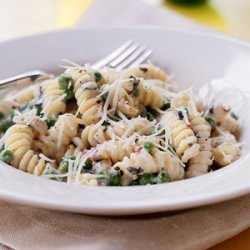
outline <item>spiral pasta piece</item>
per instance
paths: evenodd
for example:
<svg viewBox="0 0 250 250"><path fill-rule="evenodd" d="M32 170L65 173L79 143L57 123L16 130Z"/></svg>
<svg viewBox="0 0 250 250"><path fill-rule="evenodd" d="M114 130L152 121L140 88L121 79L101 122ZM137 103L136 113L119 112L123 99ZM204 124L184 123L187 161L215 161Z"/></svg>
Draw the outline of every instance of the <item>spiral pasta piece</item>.
<svg viewBox="0 0 250 250"><path fill-rule="evenodd" d="M126 156L128 157L135 149L135 145L131 144L127 139L120 140L116 141L108 141L104 142L101 144L97 145L96 149L97 151L96 155L96 159L109 159L114 163L120 161Z"/></svg>
<svg viewBox="0 0 250 250"><path fill-rule="evenodd" d="M114 166L114 168L118 167L124 172L123 179L124 185L127 185L132 179L133 181L133 175L129 172L128 168L131 167L139 167L143 169L143 173L158 173L163 170L167 172L172 180L176 180L181 179L184 177L184 170L182 166L180 165L179 161L174 158L167 152L165 152L157 150L156 151L153 155L151 154L146 150L142 148L143 149L139 152L130 154L130 156L129 157L125 157L121 162L117 162Z"/></svg>
<svg viewBox="0 0 250 250"><path fill-rule="evenodd" d="M65 156L74 156L76 157L78 153L82 152L81 148L78 147L72 144L70 144L67 149L66 154L65 152Z"/></svg>
<svg viewBox="0 0 250 250"><path fill-rule="evenodd" d="M140 78L149 79L155 79L160 80L165 82L169 82L170 81L169 77L163 70L156 66L151 63L145 63L147 64L142 64L128 69L126 72L126 74L131 75L133 75Z"/></svg>
<svg viewBox="0 0 250 250"><path fill-rule="evenodd" d="M54 126L49 129L48 134L49 135L44 135L39 138L39 140L34 141L34 147L38 151L42 151L42 153L49 157L58 159L59 161L61 156L62 157L67 149L68 146L72 141L75 136L76 138L78 126L79 125L78 120L74 115L70 114L60 115Z"/></svg>
<svg viewBox="0 0 250 250"><path fill-rule="evenodd" d="M33 135L32 131L27 125L21 125L17 124L19 125L14 125L8 129L3 139L5 144L5 148L13 153L14 157L12 164L13 166L31 174L41 175L46 167L46 161L38 156L38 154L34 152L31 148L31 144L33 139Z"/></svg>
<svg viewBox="0 0 250 250"><path fill-rule="evenodd" d="M56 118L60 113L64 113L66 109L66 105L65 100L66 95L63 92L63 90L61 90L58 82L56 78L52 80L47 80L42 83L43 98L43 106L42 104L43 109L42 112L46 117L51 118Z"/></svg>
<svg viewBox="0 0 250 250"><path fill-rule="evenodd" d="M101 78L100 83L105 84L103 83L107 84L110 84L114 83L117 79L121 77L120 73L115 69L113 68L106 67L102 69L101 68L98 72L101 74Z"/></svg>
<svg viewBox="0 0 250 250"><path fill-rule="evenodd" d="M187 125L184 121L179 118L177 113L174 111L170 111L165 113L160 120L164 123L168 123L170 128L171 135L173 139L174 144L177 154L185 164L188 160L196 156L199 152L200 146L197 142L197 138L192 130Z"/></svg>
<svg viewBox="0 0 250 250"><path fill-rule="evenodd" d="M221 104L217 104L214 108L213 114L217 121L218 126L219 126L228 131L232 133L235 133L237 130L238 122L237 124L237 119L234 118L230 112L230 109L228 109L222 105Z"/></svg>
<svg viewBox="0 0 250 250"><path fill-rule="evenodd" d="M240 149L239 142L238 144L234 135L229 133L230 132L224 132L223 134L217 137L212 138L212 152L214 157L214 161L218 167L224 167L230 164L238 159L240 155Z"/></svg>
<svg viewBox="0 0 250 250"><path fill-rule="evenodd" d="M74 83L74 90L76 101L77 99L78 110L82 116L82 120L84 124L85 125L89 125L95 123L99 121L101 117L102 103L101 98L97 97L100 93L99 87L95 81L95 77L94 73L83 68L82 71L80 70L73 72L69 70L65 71L72 76Z"/></svg>
<svg viewBox="0 0 250 250"><path fill-rule="evenodd" d="M32 85L19 91L12 97L14 101L18 103L19 104L27 103L34 99L38 98L40 94L40 88L39 84L34 84L36 85Z"/></svg>
<svg viewBox="0 0 250 250"><path fill-rule="evenodd" d="M142 82L139 89L139 103L143 105L144 106L149 106L153 108L160 108L163 106L164 102L164 96L159 91L159 90L154 88L154 86L151 86L147 85Z"/></svg>
<svg viewBox="0 0 250 250"><path fill-rule="evenodd" d="M138 116L139 112L139 101L138 97L140 92L140 83L139 79L134 78L130 78L124 79L121 78L113 83L110 88L108 96L110 104L110 107L125 114L126 114L126 116L131 118L134 117Z"/></svg>
<svg viewBox="0 0 250 250"><path fill-rule="evenodd" d="M126 121L122 120L118 122L112 122L110 125L106 126L92 125L86 126L81 135L81 137L83 144L84 148L88 148L112 139L116 137L127 137L131 136L135 132L139 134L140 135L149 135L151 132L155 124L154 122L151 122L145 118L140 117L136 117Z"/></svg>
<svg viewBox="0 0 250 250"><path fill-rule="evenodd" d="M6 116L10 113L12 109L16 108L18 105L17 103L10 99L2 99L4 100L0 101L0 112L5 116Z"/></svg>
<svg viewBox="0 0 250 250"><path fill-rule="evenodd" d="M195 113L204 111L204 107L202 101L197 96L193 96L193 98L190 97L190 93L188 91L184 91L177 94L172 98L171 103L171 107L174 108L178 108L182 107L187 108L193 112L191 113Z"/></svg>
<svg viewBox="0 0 250 250"><path fill-rule="evenodd" d="M194 132L197 138L197 142L200 146L200 150L198 154L194 157L189 160L188 171L187 169L186 175L188 178L193 177L207 173L208 171L209 166L212 165L213 161L213 156L211 150L211 141L210 137L211 133L211 129L210 127L204 118L198 113L197 114L189 116L189 120L192 126Z"/></svg>

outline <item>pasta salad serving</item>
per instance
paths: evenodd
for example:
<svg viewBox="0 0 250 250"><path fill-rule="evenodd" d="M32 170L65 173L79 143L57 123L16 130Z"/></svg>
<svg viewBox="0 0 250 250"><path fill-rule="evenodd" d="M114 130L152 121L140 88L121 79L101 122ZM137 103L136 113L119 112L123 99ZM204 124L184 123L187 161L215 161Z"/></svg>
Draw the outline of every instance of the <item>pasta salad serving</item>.
<svg viewBox="0 0 250 250"><path fill-rule="evenodd" d="M71 65L67 67L64 73L55 78L38 82L16 93L11 93L0 101L0 160L16 168L29 173L59 181L81 185L104 186L124 186L158 184L199 176L226 166L239 158L241 149L236 137L238 129L237 117L231 109L215 101L211 103L205 103L193 94L192 88L181 92L171 83L171 77L158 67L149 62L148 63L122 70L106 67L96 71L87 64L83 66Z"/></svg>

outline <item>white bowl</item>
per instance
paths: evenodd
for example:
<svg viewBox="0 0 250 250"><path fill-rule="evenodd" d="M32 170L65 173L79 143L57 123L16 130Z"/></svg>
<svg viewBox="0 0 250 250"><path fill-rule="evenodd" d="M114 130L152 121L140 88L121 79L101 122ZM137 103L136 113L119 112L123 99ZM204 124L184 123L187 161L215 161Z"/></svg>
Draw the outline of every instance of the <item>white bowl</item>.
<svg viewBox="0 0 250 250"><path fill-rule="evenodd" d="M198 89L205 83L213 79L226 77L231 79L238 88L245 91L250 90L249 84L250 80L250 46L246 43L229 38L195 33L162 29L142 28L116 28L110 29L91 28L87 29L59 31L45 34L26 37L0 44L0 79L34 69L39 69L51 72L60 72L58 67L63 57L79 63L94 62L101 58L128 39L143 43L149 48L153 49L154 53L151 60L165 68L167 72L174 73L176 82L184 89L192 85ZM70 211L88 214L109 215L116 215L139 214L189 208L213 203L237 197L249 193L250 189L250 158L247 153L237 161L229 166L209 174L196 178L174 182L167 184L148 186L120 187L93 187L69 185L30 175L0 163L0 198L7 201L34 206L58 210ZM244 150L249 152L250 138L250 131L247 125L250 124L250 117L248 113L250 106L247 104L238 109L242 131L241 139L245 141ZM230 98L234 99L233 93Z"/></svg>

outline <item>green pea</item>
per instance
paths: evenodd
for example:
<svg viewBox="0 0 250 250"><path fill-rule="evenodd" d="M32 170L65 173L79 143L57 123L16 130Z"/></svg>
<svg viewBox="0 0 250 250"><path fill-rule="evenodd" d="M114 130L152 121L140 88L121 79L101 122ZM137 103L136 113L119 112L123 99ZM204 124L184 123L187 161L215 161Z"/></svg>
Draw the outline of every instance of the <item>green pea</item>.
<svg viewBox="0 0 250 250"><path fill-rule="evenodd" d="M99 175L107 175L108 174L107 169L100 167L102 168L98 168L96 171L96 174Z"/></svg>
<svg viewBox="0 0 250 250"><path fill-rule="evenodd" d="M73 81L72 77L70 75L66 74L63 74L59 76L58 81L60 89L68 89L69 83Z"/></svg>
<svg viewBox="0 0 250 250"><path fill-rule="evenodd" d="M67 157L66 155L66 160L75 160L76 158L76 157L72 155L68 155Z"/></svg>
<svg viewBox="0 0 250 250"><path fill-rule="evenodd" d="M4 119L4 115L1 111L0 113L0 120L3 120Z"/></svg>
<svg viewBox="0 0 250 250"><path fill-rule="evenodd" d="M156 179L156 183L160 184L170 182L171 180L169 175L167 175L169 174L163 171L162 171L157 175Z"/></svg>
<svg viewBox="0 0 250 250"><path fill-rule="evenodd" d="M90 161L86 162L86 163L83 167L83 168L85 171L89 171L92 170L93 166L93 163Z"/></svg>
<svg viewBox="0 0 250 250"><path fill-rule="evenodd" d="M59 171L62 173L67 173L68 171L68 161L64 161L60 164L59 169Z"/></svg>
<svg viewBox="0 0 250 250"><path fill-rule="evenodd" d="M165 103L161 108L161 110L165 111L171 107L171 103L169 102Z"/></svg>
<svg viewBox="0 0 250 250"><path fill-rule="evenodd" d="M154 144L153 143L149 141L145 141L143 144L143 147L150 153L152 153L152 151L154 148Z"/></svg>
<svg viewBox="0 0 250 250"><path fill-rule="evenodd" d="M94 73L95 77L95 80L97 83L101 81L102 79L102 74L100 72L96 72Z"/></svg>
<svg viewBox="0 0 250 250"><path fill-rule="evenodd" d="M66 99L67 100L71 100L75 98L74 93L72 89L66 89L64 90L64 94L66 94L65 100Z"/></svg>
<svg viewBox="0 0 250 250"><path fill-rule="evenodd" d="M108 184L110 186L121 186L121 177L120 175L112 174L111 173Z"/></svg>
<svg viewBox="0 0 250 250"><path fill-rule="evenodd" d="M0 144L0 152L1 152L5 149L5 145L2 141Z"/></svg>
<svg viewBox="0 0 250 250"><path fill-rule="evenodd" d="M153 178L152 174L150 173L146 173L141 176L139 181L140 185L143 185L152 184Z"/></svg>
<svg viewBox="0 0 250 250"><path fill-rule="evenodd" d="M0 132L5 132L13 125L15 124L10 120L3 120L1 121L0 122Z"/></svg>
<svg viewBox="0 0 250 250"><path fill-rule="evenodd" d="M56 121L57 120L53 118L49 118L45 120L45 122L48 126L49 128L55 125Z"/></svg>
<svg viewBox="0 0 250 250"><path fill-rule="evenodd" d="M62 161L59 167L59 171L62 173L67 173L68 171L69 160L74 160L77 158L74 156L69 155L68 157L67 155L63 162Z"/></svg>
<svg viewBox="0 0 250 250"><path fill-rule="evenodd" d="M211 116L207 115L206 117L205 115L205 120L209 123L212 129L214 129L216 127L216 123L217 123L215 118Z"/></svg>
<svg viewBox="0 0 250 250"><path fill-rule="evenodd" d="M9 150L3 150L0 154L0 160L8 164L10 164L10 163L13 159L14 158L14 154Z"/></svg>
<svg viewBox="0 0 250 250"><path fill-rule="evenodd" d="M57 170L53 168L49 168L45 173L45 175L57 175L58 173L58 171ZM54 180L56 180L57 181L61 179L54 177L49 179Z"/></svg>

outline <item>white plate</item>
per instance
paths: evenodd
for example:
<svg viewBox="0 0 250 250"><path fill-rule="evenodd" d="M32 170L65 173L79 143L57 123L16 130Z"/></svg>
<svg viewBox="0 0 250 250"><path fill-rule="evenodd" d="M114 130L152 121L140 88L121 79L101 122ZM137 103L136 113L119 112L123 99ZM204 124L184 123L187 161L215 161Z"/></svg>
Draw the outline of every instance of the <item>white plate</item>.
<svg viewBox="0 0 250 250"><path fill-rule="evenodd" d="M249 89L250 55L250 48L248 44L230 38L161 29L142 28L104 29L98 28L94 29L68 30L22 38L12 41L0 44L0 78L6 77L29 70L38 69L50 72L59 71L57 65L61 64L61 59L66 58L80 63L93 62L101 58L125 41L129 39L140 42L153 49L154 53L151 59L165 68L168 72L175 73L175 80L183 88L193 85L198 88L204 83L211 81L212 79L226 76L233 80L238 87L245 90ZM39 207L84 213L88 214L111 215L139 214L189 208L221 201L247 194L250 190L249 180L250 176L250 156L245 156L228 167L220 170L197 178L159 185L150 186L120 187L90 187L69 185L41 178L24 173L1 163L0 174L0 198L4 200ZM239 116L244 118L241 122L243 131L242 137L246 142L244 149L249 151L250 139L250 132L247 124L250 124L250 117L245 115L250 108L246 105L239 110Z"/></svg>

